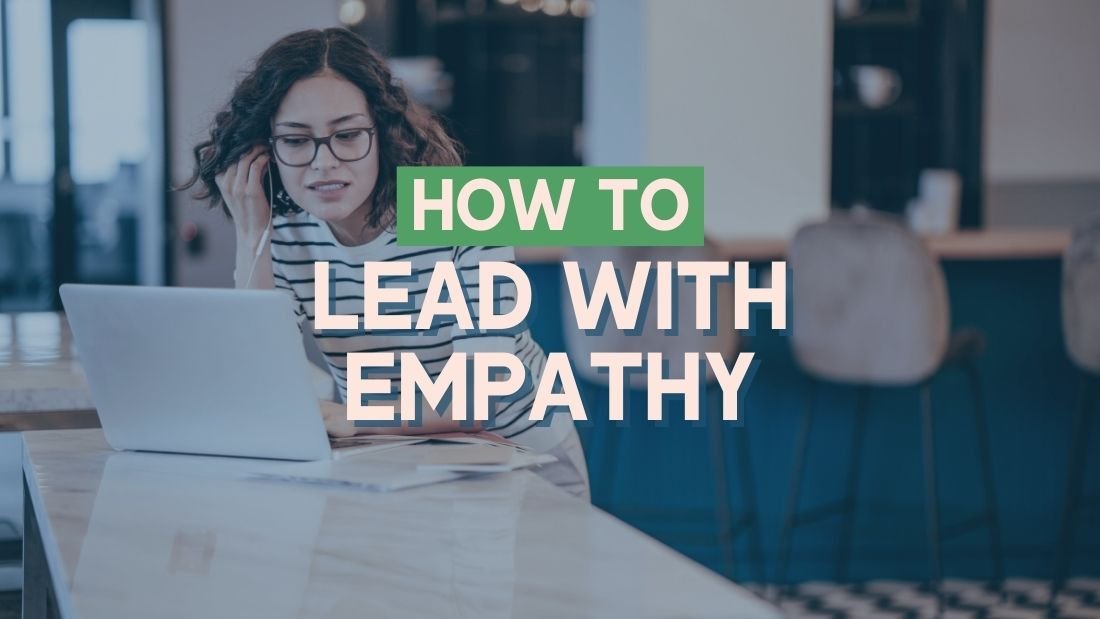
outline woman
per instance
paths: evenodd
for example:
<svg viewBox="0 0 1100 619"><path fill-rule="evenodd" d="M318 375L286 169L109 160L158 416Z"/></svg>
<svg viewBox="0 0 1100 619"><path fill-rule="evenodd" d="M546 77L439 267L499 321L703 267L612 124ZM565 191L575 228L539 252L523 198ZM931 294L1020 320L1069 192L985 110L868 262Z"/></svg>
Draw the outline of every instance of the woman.
<svg viewBox="0 0 1100 619"><path fill-rule="evenodd" d="M238 288L284 289L291 296L301 328L313 330L314 306L313 263L322 259L330 262L330 299L335 313L357 315L362 312L363 261L410 260L414 281L400 281L409 291L414 323L436 261L454 261L476 314L477 265L483 261L513 260L511 248L469 247L398 248L395 235L396 167L403 165L460 165L458 149L435 118L408 98L403 88L395 83L384 61L365 41L344 28L297 32L279 40L259 57L252 71L237 85L226 108L216 115L209 139L195 146L196 173L184 187L199 186L196 197L224 207L235 225L237 245L235 279ZM536 385L546 356L528 333L469 336L452 323L431 332L371 332L370 324L355 333L316 333L317 340L346 401L346 354L361 351L414 351L434 380L452 353L485 350L512 352L522 360ZM549 425L533 425L527 417L534 393L501 406L486 429L536 451L552 453L558 460L535 471L573 494L588 499L588 483L583 454L570 417L558 413ZM331 436L383 431L404 433L466 431L472 428L424 405L421 425L386 429L356 427L347 420L343 403L321 402L325 423ZM495 300L505 308L515 298L505 286Z"/></svg>

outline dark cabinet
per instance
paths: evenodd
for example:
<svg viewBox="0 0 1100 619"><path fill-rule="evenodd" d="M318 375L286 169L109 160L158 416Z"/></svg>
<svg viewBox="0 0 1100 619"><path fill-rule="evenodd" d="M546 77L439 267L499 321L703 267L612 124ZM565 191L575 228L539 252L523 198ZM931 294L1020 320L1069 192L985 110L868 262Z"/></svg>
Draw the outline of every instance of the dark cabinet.
<svg viewBox="0 0 1100 619"><path fill-rule="evenodd" d="M391 3L394 28L389 49L396 55L430 55L441 59L445 71L453 78L452 106L441 112L455 137L465 145L467 163L477 165L579 165L583 94L583 58L584 18L572 12L576 0L556 4L564 12L546 12L549 3L449 0Z"/></svg>
<svg viewBox="0 0 1100 619"><path fill-rule="evenodd" d="M838 9L834 25L831 201L835 207L846 208L858 203L901 214L915 194L921 169L950 168L959 174L962 185L960 225L971 228L981 224L981 126L984 18L984 0L855 0L836 2ZM884 93L883 75L855 67L882 67L897 76L900 86L895 99Z"/></svg>

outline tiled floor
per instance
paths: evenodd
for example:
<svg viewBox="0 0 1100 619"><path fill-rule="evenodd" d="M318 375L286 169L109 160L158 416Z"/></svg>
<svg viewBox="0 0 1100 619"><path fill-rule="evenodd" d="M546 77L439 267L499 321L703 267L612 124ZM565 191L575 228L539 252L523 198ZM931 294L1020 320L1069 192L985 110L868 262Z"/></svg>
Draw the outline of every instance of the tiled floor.
<svg viewBox="0 0 1100 619"><path fill-rule="evenodd" d="M925 584L882 580L858 584L841 584L818 582L802 583L780 598L778 602L791 619L914 619L937 616L937 598ZM976 581L948 580L943 584L944 612L941 616L945 619L1039 619L1046 618L1051 589L1048 581L1010 578L999 587ZM1100 578L1075 578L1068 582L1057 598L1055 617L1067 619L1100 619ZM777 601L773 592L768 599Z"/></svg>
<svg viewBox="0 0 1100 619"><path fill-rule="evenodd" d="M842 584L819 582L803 583L780 598L778 603L790 619L919 619L937 617L937 602L927 586L918 583L881 580L858 584ZM998 587L975 581L949 580L944 583L945 605L942 619L1045 619L1049 597L1049 582L1039 580L1011 579ZM1058 597L1056 619L1100 619L1100 578L1075 578L1070 581ZM0 592L0 619L17 619L20 615L19 592ZM776 602L775 590L749 586L770 601Z"/></svg>

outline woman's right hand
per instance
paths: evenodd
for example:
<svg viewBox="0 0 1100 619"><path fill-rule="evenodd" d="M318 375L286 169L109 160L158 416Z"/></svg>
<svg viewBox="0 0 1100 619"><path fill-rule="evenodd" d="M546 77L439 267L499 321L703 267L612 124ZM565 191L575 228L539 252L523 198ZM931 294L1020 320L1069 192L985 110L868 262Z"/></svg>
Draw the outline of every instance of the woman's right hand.
<svg viewBox="0 0 1100 619"><path fill-rule="evenodd" d="M236 226L239 237L247 239L258 239L270 223L271 209L263 189L264 175L270 162L270 154L265 146L257 145L247 152L237 161L215 177L216 184Z"/></svg>
<svg viewBox="0 0 1100 619"><path fill-rule="evenodd" d="M356 436L358 429L353 422L347 419L346 409L345 405L336 402L325 400L320 400L320 407L324 423L329 436L336 438Z"/></svg>

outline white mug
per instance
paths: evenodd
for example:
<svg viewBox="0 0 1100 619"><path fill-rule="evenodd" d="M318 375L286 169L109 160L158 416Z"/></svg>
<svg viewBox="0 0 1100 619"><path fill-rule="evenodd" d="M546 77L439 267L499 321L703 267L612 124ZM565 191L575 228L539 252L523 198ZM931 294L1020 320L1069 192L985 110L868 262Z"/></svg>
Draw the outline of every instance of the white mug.
<svg viewBox="0 0 1100 619"><path fill-rule="evenodd" d="M960 176L955 170L947 169L926 169L921 171L918 184L919 197L924 201L943 203L954 206L960 201L962 183Z"/></svg>
<svg viewBox="0 0 1100 619"><path fill-rule="evenodd" d="M873 65L858 65L851 68L852 79L855 83L859 99L865 106L872 108L880 108L891 104L897 99L901 91L901 79L899 74L895 71L886 67Z"/></svg>
<svg viewBox="0 0 1100 619"><path fill-rule="evenodd" d="M956 230L958 221L958 206L939 202L930 202L918 197L910 200L907 205L906 214L910 226L914 231L924 234L944 234Z"/></svg>

